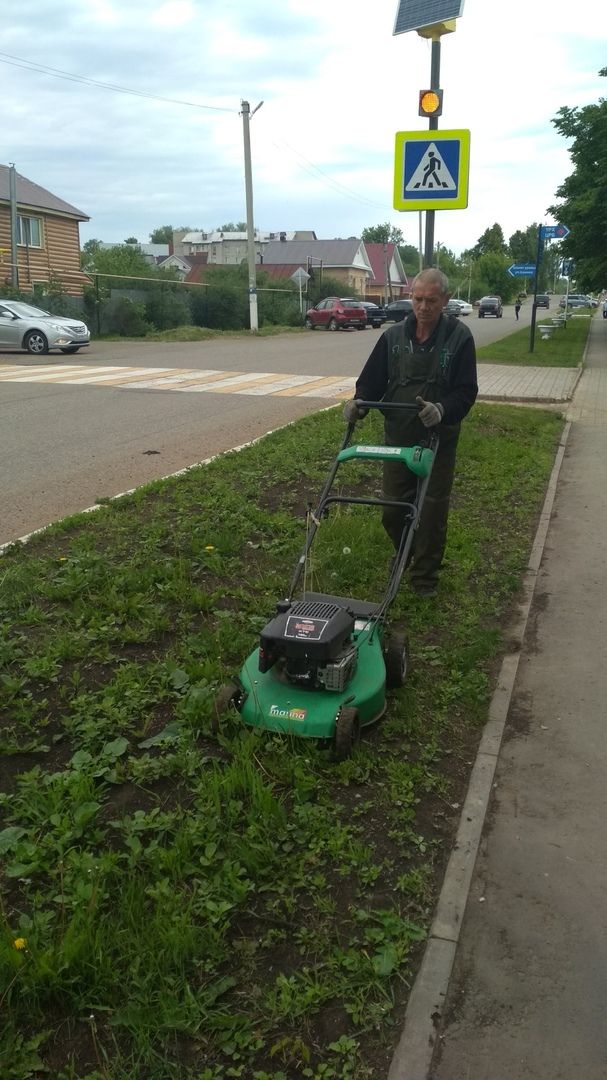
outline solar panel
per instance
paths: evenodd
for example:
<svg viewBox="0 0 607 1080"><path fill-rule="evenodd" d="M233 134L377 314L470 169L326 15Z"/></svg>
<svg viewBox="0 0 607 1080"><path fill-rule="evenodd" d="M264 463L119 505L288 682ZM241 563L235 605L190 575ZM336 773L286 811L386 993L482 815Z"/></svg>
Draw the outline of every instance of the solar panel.
<svg viewBox="0 0 607 1080"><path fill-rule="evenodd" d="M399 0L399 4L393 34L404 33L460 17L462 13L465 0Z"/></svg>

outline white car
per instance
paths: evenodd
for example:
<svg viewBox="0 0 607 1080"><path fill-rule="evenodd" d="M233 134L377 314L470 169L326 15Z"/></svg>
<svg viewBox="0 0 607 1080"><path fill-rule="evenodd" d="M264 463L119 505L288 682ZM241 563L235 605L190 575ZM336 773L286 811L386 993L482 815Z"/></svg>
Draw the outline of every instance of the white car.
<svg viewBox="0 0 607 1080"><path fill-rule="evenodd" d="M0 299L0 349L9 348L19 348L35 355L45 354L52 349L59 349L62 353L71 354L88 345L90 341L90 332L87 326L77 318L66 316L58 316L23 302Z"/></svg>
<svg viewBox="0 0 607 1080"><path fill-rule="evenodd" d="M463 300L457 299L452 299L451 302L453 304L457 304L460 309L460 314L463 316L467 316L473 314L473 306L469 303Z"/></svg>

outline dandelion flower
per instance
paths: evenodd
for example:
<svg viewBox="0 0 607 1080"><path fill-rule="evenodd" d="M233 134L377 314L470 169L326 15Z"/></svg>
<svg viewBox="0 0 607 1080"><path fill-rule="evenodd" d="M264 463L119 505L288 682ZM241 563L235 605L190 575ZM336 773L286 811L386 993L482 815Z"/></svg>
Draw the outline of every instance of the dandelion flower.
<svg viewBox="0 0 607 1080"><path fill-rule="evenodd" d="M214 545L206 545L205 547L205 551L214 551L215 549Z"/></svg>
<svg viewBox="0 0 607 1080"><path fill-rule="evenodd" d="M348 555L351 554L351 548L347 546L343 547L343 553L344 555Z"/></svg>
<svg viewBox="0 0 607 1080"><path fill-rule="evenodd" d="M22 951L26 949L27 945L27 941L24 937L20 937L13 940L13 947L17 950Z"/></svg>

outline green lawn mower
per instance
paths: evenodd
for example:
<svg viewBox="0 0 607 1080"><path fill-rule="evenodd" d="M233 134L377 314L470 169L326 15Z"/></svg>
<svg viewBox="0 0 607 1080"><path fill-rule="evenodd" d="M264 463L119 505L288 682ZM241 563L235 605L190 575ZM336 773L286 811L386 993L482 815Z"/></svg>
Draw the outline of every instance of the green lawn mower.
<svg viewBox="0 0 607 1080"><path fill-rule="evenodd" d="M332 743L334 759L341 760L349 756L363 729L377 721L386 711L386 690L402 686L406 676L408 661L406 635L388 629L387 618L407 565L438 447L438 435L429 433L425 444L406 447L351 444L355 423L349 424L315 511L309 515L306 541L293 575L288 594L276 604L276 612L261 632L259 644L242 666L239 676L221 688L214 703L217 716L234 707L248 726ZM320 592L301 591L301 582L318 528L332 505L341 503L374 506L402 506L406 513L406 522L398 552L393 558L385 595L379 603ZM400 459L418 479L415 501L408 503L373 497L357 497L332 493L337 472L347 463L364 459L378 461ZM418 405L362 401L357 402L361 408L418 411Z"/></svg>

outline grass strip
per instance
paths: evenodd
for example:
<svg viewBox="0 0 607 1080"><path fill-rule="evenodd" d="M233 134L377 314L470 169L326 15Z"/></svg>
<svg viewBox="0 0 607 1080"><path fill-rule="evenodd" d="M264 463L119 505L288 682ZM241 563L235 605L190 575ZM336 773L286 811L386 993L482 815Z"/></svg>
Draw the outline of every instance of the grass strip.
<svg viewBox="0 0 607 1080"><path fill-rule="evenodd" d="M507 364L526 366L553 367L575 367L581 363L590 327L591 317L572 316L564 327L558 327L548 340L544 340L536 327L533 353L529 353L530 339L530 328L526 327L497 341L477 349L477 360L482 363ZM542 323L551 323L551 316L547 316L538 319L538 326Z"/></svg>
<svg viewBox="0 0 607 1080"><path fill-rule="evenodd" d="M336 766L323 747L245 730L235 716L214 732L213 701L217 686L239 669L288 582L304 538L305 508L315 502L344 430L340 409L311 416L246 449L54 526L25 545L13 545L0 561L0 920L1 1076L21 1080L44 1071L58 1080L192 1080L361 1079L386 1075L448 856L504 641L509 612L516 600L563 421L555 412L479 404L463 426L444 574L438 600L424 601L401 589L392 616L409 634L412 667L406 686L391 696L387 718L366 734L352 757ZM386 583L389 549L375 512L360 507L331 513L313 550L313 586L377 599ZM372 463L353 465L353 489L373 493L381 481ZM360 442L381 441L380 425L369 417L360 428Z"/></svg>

